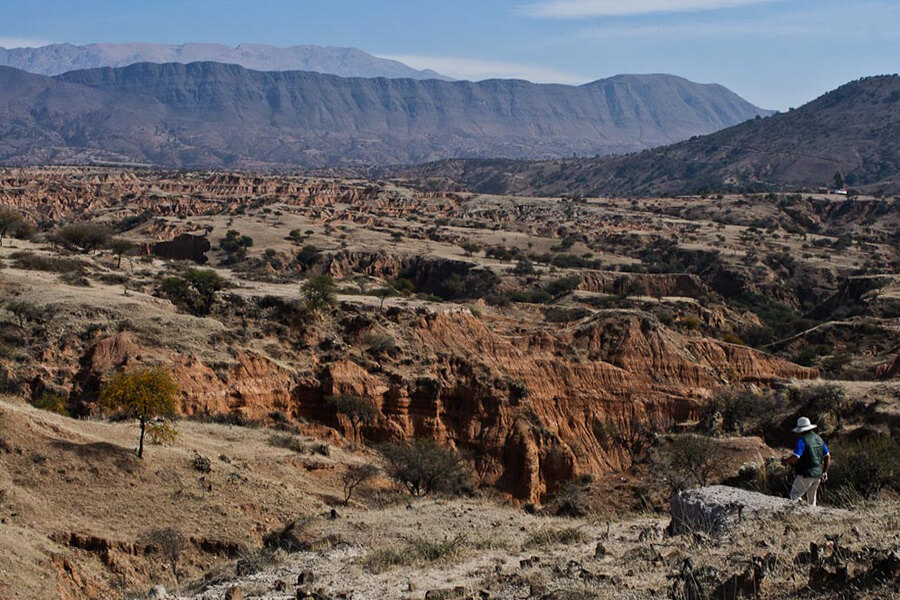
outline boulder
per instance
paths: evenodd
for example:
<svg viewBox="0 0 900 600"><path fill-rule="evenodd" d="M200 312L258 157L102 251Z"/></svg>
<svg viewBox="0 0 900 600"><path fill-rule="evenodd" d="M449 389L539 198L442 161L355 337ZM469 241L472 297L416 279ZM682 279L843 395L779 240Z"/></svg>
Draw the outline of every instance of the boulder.
<svg viewBox="0 0 900 600"><path fill-rule="evenodd" d="M670 534L690 533L711 534L719 534L740 522L743 518L761 513L772 513L776 511L789 509L810 511L821 510L792 502L788 499L776 497L732 487L718 485L681 492L672 498L670 505L671 522L666 531Z"/></svg>
<svg viewBox="0 0 900 600"><path fill-rule="evenodd" d="M297 552L309 550L311 546L310 539L304 530L305 522L289 521L282 529L273 531L267 534L263 538L264 545L268 548L285 550L287 552Z"/></svg>
<svg viewBox="0 0 900 600"><path fill-rule="evenodd" d="M150 589L147 595L147 600L165 600L168 596L167 592L164 586L160 585L157 585Z"/></svg>

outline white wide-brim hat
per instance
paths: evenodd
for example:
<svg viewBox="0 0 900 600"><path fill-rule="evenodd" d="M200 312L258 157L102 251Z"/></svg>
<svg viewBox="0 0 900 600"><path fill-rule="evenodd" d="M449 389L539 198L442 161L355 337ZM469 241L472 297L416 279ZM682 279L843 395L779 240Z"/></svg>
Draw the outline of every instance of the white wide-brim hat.
<svg viewBox="0 0 900 600"><path fill-rule="evenodd" d="M797 422L797 426L792 430L795 433L802 433L816 428L817 426L811 423L807 417L800 417Z"/></svg>

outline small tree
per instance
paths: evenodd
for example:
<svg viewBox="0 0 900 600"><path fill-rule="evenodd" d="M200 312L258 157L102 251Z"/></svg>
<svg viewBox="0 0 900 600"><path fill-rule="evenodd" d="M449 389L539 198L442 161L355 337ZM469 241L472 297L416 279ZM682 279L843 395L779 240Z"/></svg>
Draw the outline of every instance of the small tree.
<svg viewBox="0 0 900 600"><path fill-rule="evenodd" d="M136 250L137 246L131 241L121 238L114 238L109 242L108 247L117 258L117 263L116 268L120 269L123 256L131 254Z"/></svg>
<svg viewBox="0 0 900 600"><path fill-rule="evenodd" d="M388 474L396 483L404 488L412 495L417 497L440 491L450 492L459 490L463 485L466 476L464 462L455 450L441 446L436 440L419 438L411 441L384 444L380 447L380 451L388 463Z"/></svg>
<svg viewBox="0 0 900 600"><path fill-rule="evenodd" d="M356 488L377 476L379 469L374 465L366 463L364 464L358 464L350 465L347 470L343 473L342 478L344 497L344 505L347 506Z"/></svg>
<svg viewBox="0 0 900 600"><path fill-rule="evenodd" d="M471 256L481 250L481 246L479 244L472 242L465 242L460 246L464 252L465 256Z"/></svg>
<svg viewBox="0 0 900 600"><path fill-rule="evenodd" d="M369 424L375 421L379 413L378 408L372 403L356 395L340 395L326 397L326 405L337 413L345 416L350 421L355 438L359 438L359 427L363 424Z"/></svg>
<svg viewBox="0 0 900 600"><path fill-rule="evenodd" d="M241 235L237 230L228 230L225 236L220 242L220 249L226 253L228 263L233 263L243 259L247 256L247 249L253 246L254 242L252 238L245 235Z"/></svg>
<svg viewBox="0 0 900 600"><path fill-rule="evenodd" d="M83 253L89 253L106 246L110 240L111 232L109 228L104 225L96 223L75 223L58 228L52 235L51 239L66 248L72 250L77 250Z"/></svg>
<svg viewBox="0 0 900 600"><path fill-rule="evenodd" d="M686 482L692 482L700 486L706 486L714 472L721 458L719 447L715 441L707 437L694 434L684 434L673 437L670 441L667 455L670 468Z"/></svg>
<svg viewBox="0 0 900 600"><path fill-rule="evenodd" d="M327 275L319 275L311 277L304 282L301 287L301 291L307 308L312 312L318 314L331 309L337 304L336 289L335 283L331 276Z"/></svg>
<svg viewBox="0 0 900 600"><path fill-rule="evenodd" d="M144 537L145 543L151 546L165 558L169 563L175 583L176 589L178 588L178 579L177 570L180 559L187 548L187 541L184 535L176 528L169 527L151 530Z"/></svg>
<svg viewBox="0 0 900 600"><path fill-rule="evenodd" d="M138 457L142 459L145 433L149 422L158 417L175 417L175 401L179 393L179 388L168 372L161 368L142 368L116 374L102 389L100 400L102 406L108 411L119 411L140 421L140 438L138 452Z"/></svg>
<svg viewBox="0 0 900 600"><path fill-rule="evenodd" d="M392 287L386 286L379 288L375 289L372 293L375 297L380 299L379 308L383 310L384 303L387 298L392 297L397 295L397 291Z"/></svg>

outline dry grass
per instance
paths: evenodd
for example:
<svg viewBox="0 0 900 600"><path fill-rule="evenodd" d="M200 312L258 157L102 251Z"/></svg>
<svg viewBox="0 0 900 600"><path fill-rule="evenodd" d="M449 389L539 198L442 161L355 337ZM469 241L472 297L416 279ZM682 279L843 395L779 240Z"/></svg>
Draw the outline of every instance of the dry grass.
<svg viewBox="0 0 900 600"><path fill-rule="evenodd" d="M544 548L555 545L569 545L586 541L587 537L584 531L578 528L572 527L559 528L561 529L546 528L536 532L529 536L522 547L526 549Z"/></svg>

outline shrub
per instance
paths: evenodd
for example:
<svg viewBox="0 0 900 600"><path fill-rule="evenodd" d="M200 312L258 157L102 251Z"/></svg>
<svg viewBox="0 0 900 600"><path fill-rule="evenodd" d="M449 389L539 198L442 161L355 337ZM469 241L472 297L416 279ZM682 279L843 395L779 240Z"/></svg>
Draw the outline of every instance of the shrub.
<svg viewBox="0 0 900 600"><path fill-rule="evenodd" d="M574 275L550 281L545 288L547 293L554 297L557 297L571 292L575 290L581 282L581 276Z"/></svg>
<svg viewBox="0 0 900 600"><path fill-rule="evenodd" d="M150 368L119 372L103 387L100 398L101 405L108 411L118 411L139 420L140 426L140 438L138 452L139 459L143 456L144 439L148 423L157 417L174 417L176 399L179 393L179 388L168 372L160 368Z"/></svg>
<svg viewBox="0 0 900 600"><path fill-rule="evenodd" d="M0 207L0 244L2 244L3 238L9 236L19 239L29 239L34 233L34 227L18 212L10 208Z"/></svg>
<svg viewBox="0 0 900 600"><path fill-rule="evenodd" d="M79 260L68 258L63 258L38 255L31 252L15 252L10 256L13 258L15 267L25 270L33 270L63 274L68 273L82 274L85 270L85 264Z"/></svg>
<svg viewBox="0 0 900 600"><path fill-rule="evenodd" d="M93 223L75 223L58 228L51 236L51 240L70 250L77 250L84 253L88 253L106 246L111 238L111 230L104 225Z"/></svg>
<svg viewBox="0 0 900 600"><path fill-rule="evenodd" d="M366 347L367 352L375 358L379 360L386 356L391 355L398 351L398 346L393 336L386 332L368 332L361 340Z"/></svg>
<svg viewBox="0 0 900 600"><path fill-rule="evenodd" d="M217 292L225 288L227 281L213 270L190 269L177 276L164 278L160 285L161 292L178 306L198 316L205 316L209 314L215 301Z"/></svg>
<svg viewBox="0 0 900 600"><path fill-rule="evenodd" d="M579 529L571 527L557 529L542 529L530 535L523 545L524 549L544 548L553 545L581 543L587 540L586 534Z"/></svg>
<svg viewBox="0 0 900 600"><path fill-rule="evenodd" d="M31 399L30 404L36 408L47 411L67 416L69 415L68 404L67 399L62 395L47 391L45 391L39 397Z"/></svg>
<svg viewBox="0 0 900 600"><path fill-rule="evenodd" d="M403 547L375 550L361 560L361 567L369 573L381 573L395 566L405 566L442 561L458 557L463 550L468 547L467 538L463 533L451 539L442 541L433 541L422 538L407 538Z"/></svg>
<svg viewBox="0 0 900 600"><path fill-rule="evenodd" d="M460 245L466 256L471 256L481 250L481 246L479 244L472 242L465 242Z"/></svg>
<svg viewBox="0 0 900 600"><path fill-rule="evenodd" d="M212 469L211 468L211 463L210 459L206 457L199 454L195 454L192 460L192 465L195 470L202 473L210 473Z"/></svg>
<svg viewBox="0 0 900 600"><path fill-rule="evenodd" d="M840 385L832 383L823 383L805 387L795 387L790 390L789 397L792 402L801 406L803 411L810 413L815 416L817 421L829 416L834 419L838 430L842 429L845 416L851 406L844 389Z"/></svg>
<svg viewBox="0 0 900 600"><path fill-rule="evenodd" d="M707 414L704 420L709 421L713 413L719 413L722 420L722 428L725 433L737 432L741 435L744 435L748 419L754 413L758 398L755 394L749 391L740 391L724 390L717 394L707 408Z"/></svg>
<svg viewBox="0 0 900 600"><path fill-rule="evenodd" d="M710 479L721 459L721 454L718 444L713 440L707 437L694 434L684 434L671 437L666 458L670 468L670 473L677 478L675 488L679 490L691 484L702 486L708 485Z"/></svg>
<svg viewBox="0 0 900 600"><path fill-rule="evenodd" d="M151 530L143 536L144 541L156 551L160 553L169 564L177 587L178 583L177 569L179 560L187 548L188 541L181 531L175 528L170 527Z"/></svg>
<svg viewBox="0 0 900 600"><path fill-rule="evenodd" d="M320 253L319 249L313 245L305 245L297 255L296 260L297 262L306 267L312 266L318 261Z"/></svg>
<svg viewBox="0 0 900 600"><path fill-rule="evenodd" d="M179 436L179 431L170 423L163 421L161 422L154 422L148 425L147 432L151 443L155 445L173 445Z"/></svg>
<svg viewBox="0 0 900 600"><path fill-rule="evenodd" d="M442 446L432 439L419 438L409 441L384 444L378 448L388 464L387 471L388 476L414 496L423 496L433 492L459 492L464 485L466 475L463 461L456 451Z"/></svg>
<svg viewBox="0 0 900 600"><path fill-rule="evenodd" d="M629 460L629 466L633 466L645 453L655 440L661 428L655 419L644 419L633 416L626 424L621 426L613 422L595 421L592 428L595 437L602 446L608 448L620 447L624 449Z"/></svg>
<svg viewBox="0 0 900 600"><path fill-rule="evenodd" d="M851 489L866 498L873 498L883 489L888 488L900 492L900 444L891 438L879 436L871 436L851 445L834 444L829 448L835 459L830 471L831 481L837 488L846 487Z"/></svg>
<svg viewBox="0 0 900 600"><path fill-rule="evenodd" d="M316 454L324 456L330 456L330 447L325 443L312 442L304 441L292 435L274 435L269 439L269 443L274 446L290 450L299 454Z"/></svg>

